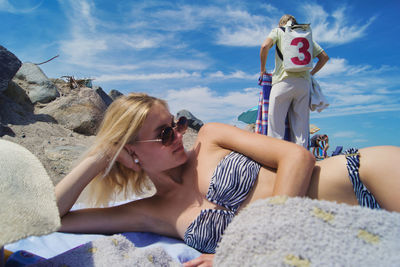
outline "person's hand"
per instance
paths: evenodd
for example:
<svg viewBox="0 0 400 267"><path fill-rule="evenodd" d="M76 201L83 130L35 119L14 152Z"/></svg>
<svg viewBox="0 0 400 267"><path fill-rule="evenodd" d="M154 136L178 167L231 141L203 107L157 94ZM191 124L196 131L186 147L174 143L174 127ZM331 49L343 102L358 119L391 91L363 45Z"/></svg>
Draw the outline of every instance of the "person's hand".
<svg viewBox="0 0 400 267"><path fill-rule="evenodd" d="M200 256L190 261L184 263L183 266L186 267L198 267L196 266L203 267L212 267L213 260L214 256L214 254L203 254Z"/></svg>
<svg viewBox="0 0 400 267"><path fill-rule="evenodd" d="M134 162L134 160L132 156L128 151L126 148L123 148L119 154L116 160L116 161L120 163L126 167L130 169L135 169Z"/></svg>

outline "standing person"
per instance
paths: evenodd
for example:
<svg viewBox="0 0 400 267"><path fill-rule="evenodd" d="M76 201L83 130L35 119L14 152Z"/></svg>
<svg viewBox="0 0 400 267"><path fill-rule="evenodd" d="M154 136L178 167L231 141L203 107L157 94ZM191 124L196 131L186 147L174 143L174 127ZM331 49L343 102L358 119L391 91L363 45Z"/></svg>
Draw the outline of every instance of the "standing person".
<svg viewBox="0 0 400 267"><path fill-rule="evenodd" d="M311 58L317 57L318 61L311 71L303 71L297 72L289 71L285 71L282 60L279 56L275 56L275 67L272 77L272 88L270 98L268 116L268 135L280 139L284 139L285 127L285 119L288 114L291 133L291 140L295 143L307 148L309 141L309 98L311 82L310 75L313 75L321 69L329 59L328 55L325 52L315 41L311 41L313 45ZM284 32L281 28L291 21L293 25L297 24L296 19L291 15L283 15L279 22L279 27L273 29L263 43L260 50L261 70L261 76L266 72L265 66L267 61L268 52L275 43L281 49ZM299 54L303 53L300 44L299 49Z"/></svg>
<svg viewBox="0 0 400 267"><path fill-rule="evenodd" d="M310 148L312 148L312 154L316 156L317 157L315 154L315 151L318 151L319 144L319 140L320 140L322 135L318 134L315 134L315 135L311 137L310 142Z"/></svg>
<svg viewBox="0 0 400 267"><path fill-rule="evenodd" d="M208 123L201 128L193 146L189 151L184 150L181 133L185 130L184 119L176 125L165 101L143 94L132 93L118 98L109 106L94 142L86 157L64 178L56 185L55 192L62 223L60 231L87 233L116 233L138 231L152 232L181 239L190 246L206 254L184 266L195 266L212 261L212 257L225 229L239 211L256 200L278 195L301 196L375 208L400 211L400 167L398 163L400 148L391 146L355 149L346 154L327 159L315 166L315 158L305 149L292 143L243 130L233 126L219 123ZM118 192L138 192L147 181L151 181L156 191L154 195L112 207L70 210L86 186L93 188L92 201L107 205ZM358 184L353 189L352 180ZM369 191L364 188L363 183L368 186Z"/></svg>

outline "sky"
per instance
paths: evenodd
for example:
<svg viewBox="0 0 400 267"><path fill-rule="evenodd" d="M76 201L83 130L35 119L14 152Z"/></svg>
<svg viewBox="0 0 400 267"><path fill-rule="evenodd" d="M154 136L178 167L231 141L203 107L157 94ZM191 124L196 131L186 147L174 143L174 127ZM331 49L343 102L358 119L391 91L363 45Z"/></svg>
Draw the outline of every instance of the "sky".
<svg viewBox="0 0 400 267"><path fill-rule="evenodd" d="M304 1L290 0L286 1L236 0L169 1L137 0L0 0L0 44L16 55L23 62L41 63L59 54L56 59L39 66L49 78L59 78L65 75L81 78L92 78L94 85L100 86L107 94L113 88L125 94L132 92L143 92L168 100L172 115L184 108L204 122L222 122L245 128L245 124L236 120L239 114L257 105L260 89L257 83L260 69L259 53L261 44L283 14L293 14L299 23L311 23L314 40L320 44L331 59L315 77L330 104L322 113L312 112L310 122L322 129L317 133L328 134L330 142L330 154L338 146L359 148L378 145L400 145L400 140L397 136L400 131L400 54L398 50L400 38L400 26L398 22L399 0L374 1L370 0ZM267 70L272 73L274 66L274 49L271 49L267 61Z"/></svg>

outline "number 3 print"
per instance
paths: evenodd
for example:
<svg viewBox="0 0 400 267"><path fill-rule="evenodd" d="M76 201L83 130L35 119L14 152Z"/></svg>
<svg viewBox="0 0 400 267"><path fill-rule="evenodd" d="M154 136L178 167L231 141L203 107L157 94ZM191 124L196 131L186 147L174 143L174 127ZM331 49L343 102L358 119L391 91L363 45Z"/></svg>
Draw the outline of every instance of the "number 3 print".
<svg viewBox="0 0 400 267"><path fill-rule="evenodd" d="M299 65L308 65L311 59L311 54L307 51L310 46L308 41L306 38L298 37L296 38L294 38L291 43L292 46L296 46L300 43L304 44L300 47L298 49L299 53L301 53L304 55L304 59L302 60L298 57L292 57L291 60L294 64Z"/></svg>

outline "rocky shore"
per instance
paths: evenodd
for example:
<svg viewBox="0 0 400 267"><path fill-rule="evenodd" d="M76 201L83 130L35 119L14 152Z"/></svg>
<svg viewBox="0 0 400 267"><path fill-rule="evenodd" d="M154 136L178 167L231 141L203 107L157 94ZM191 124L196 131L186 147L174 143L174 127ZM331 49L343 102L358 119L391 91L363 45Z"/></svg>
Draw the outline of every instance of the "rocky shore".
<svg viewBox="0 0 400 267"><path fill-rule="evenodd" d="M38 157L46 169L54 184L58 183L70 170L80 157L91 144L100 122L106 109L115 98L123 94L113 89L107 95L100 86L94 86L86 80L74 80L73 77L49 79L38 66L32 63L23 63L12 53L0 45L0 138L17 143L25 147ZM194 142L202 122L193 116L190 112L184 110L177 113L189 116L189 127L183 139L185 148L190 149Z"/></svg>

